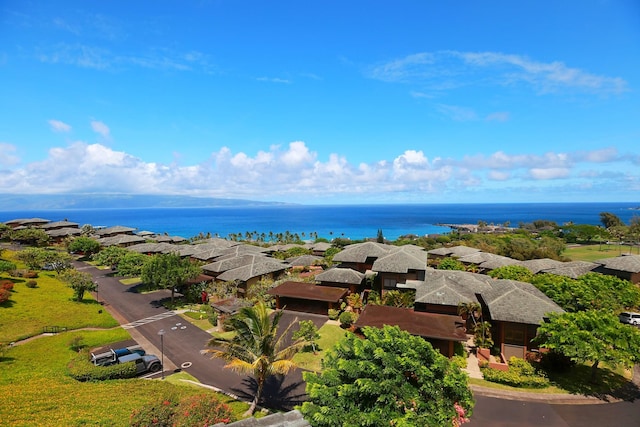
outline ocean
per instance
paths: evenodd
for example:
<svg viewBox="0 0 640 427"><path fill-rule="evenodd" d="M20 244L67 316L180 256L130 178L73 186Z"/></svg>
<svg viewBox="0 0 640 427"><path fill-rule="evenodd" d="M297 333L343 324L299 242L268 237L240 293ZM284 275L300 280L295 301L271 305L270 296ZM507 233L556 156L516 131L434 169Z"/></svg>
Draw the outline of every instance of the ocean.
<svg viewBox="0 0 640 427"><path fill-rule="evenodd" d="M248 232L264 233L268 237L270 233L296 233L304 240L316 235L327 238L340 237L354 239L375 238L380 228L385 238L392 240L407 234L423 235L449 232L450 228L438 224L477 224L479 220L491 224L504 224L508 222L513 227L538 220L549 220L561 224L570 223L600 225L600 212L612 212L628 224L632 217L640 214L639 203L527 203L507 204L492 203L487 204L360 205L322 206L299 205L247 207L102 209L84 209L0 211L0 222L21 218L41 218L53 221L66 219L81 225L90 224L95 227L121 225L135 228L139 231L149 231L188 238L202 233L222 237L240 233L244 236Z"/></svg>

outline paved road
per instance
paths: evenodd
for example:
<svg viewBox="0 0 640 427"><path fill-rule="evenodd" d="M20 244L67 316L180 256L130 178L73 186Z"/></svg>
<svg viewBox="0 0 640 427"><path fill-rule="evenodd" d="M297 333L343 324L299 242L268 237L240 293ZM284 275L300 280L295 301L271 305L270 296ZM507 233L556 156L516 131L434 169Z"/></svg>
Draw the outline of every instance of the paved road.
<svg viewBox="0 0 640 427"><path fill-rule="evenodd" d="M224 362L202 354L210 337L206 332L193 326L177 315L167 311L161 304L161 299L170 297L170 292L165 291L143 294L132 292L130 287L120 284L116 278L109 277L106 272L76 261L76 268L92 274L99 285L99 299L121 324L127 327L133 338L147 350L161 356L161 346L164 351L166 370L172 371L187 361L192 365L183 369L203 383L235 395L244 400L251 400L253 383L251 378L241 376L223 368ZM547 427L578 427L591 426L604 427L640 425L640 400L623 401L615 403L588 404L582 400L571 404L556 404L547 402L512 400L513 396L491 397L476 392L476 404L472 420L468 425L472 427L537 427L543 425ZM299 369L282 379L272 378L266 386L264 398L270 408L290 409L304 399L304 383ZM285 312L281 324L285 325L296 316L300 320L311 319L319 326L325 321L324 316ZM162 328L165 332L162 345L158 332Z"/></svg>

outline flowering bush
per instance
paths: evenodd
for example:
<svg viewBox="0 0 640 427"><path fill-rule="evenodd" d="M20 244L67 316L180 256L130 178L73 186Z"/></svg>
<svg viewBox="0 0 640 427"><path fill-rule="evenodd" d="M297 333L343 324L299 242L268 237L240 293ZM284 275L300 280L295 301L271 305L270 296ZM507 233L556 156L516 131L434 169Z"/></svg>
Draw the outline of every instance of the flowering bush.
<svg viewBox="0 0 640 427"><path fill-rule="evenodd" d="M0 288L0 303L3 303L8 301L10 297L11 296L10 291L6 290L7 289Z"/></svg>
<svg viewBox="0 0 640 427"><path fill-rule="evenodd" d="M29 280L24 284L29 288L36 288L37 286L37 282L34 280Z"/></svg>
<svg viewBox="0 0 640 427"><path fill-rule="evenodd" d="M159 402L153 402L140 409L133 412L130 419L130 426L135 427L157 426L160 427L185 427L208 426L220 423L228 423L233 421L232 412L228 405L221 402L213 395L201 394L203 395L190 396L179 400L175 397L168 397Z"/></svg>
<svg viewBox="0 0 640 427"><path fill-rule="evenodd" d="M10 291L12 290L14 286L14 282L13 282L9 280L3 280L1 281L0 282L0 289L4 289L5 290Z"/></svg>

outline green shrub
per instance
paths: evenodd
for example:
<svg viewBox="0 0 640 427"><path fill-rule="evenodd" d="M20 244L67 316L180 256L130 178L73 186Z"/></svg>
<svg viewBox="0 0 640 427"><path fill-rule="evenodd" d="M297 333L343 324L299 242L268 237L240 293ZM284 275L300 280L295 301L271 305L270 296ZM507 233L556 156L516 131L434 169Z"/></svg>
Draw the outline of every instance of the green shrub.
<svg viewBox="0 0 640 427"><path fill-rule="evenodd" d="M22 277L26 278L33 279L38 277L38 272L29 270L23 273Z"/></svg>
<svg viewBox="0 0 640 427"><path fill-rule="evenodd" d="M330 320L336 320L338 319L340 314L340 310L336 309L329 309L328 312L328 316Z"/></svg>
<svg viewBox="0 0 640 427"><path fill-rule="evenodd" d="M466 369L467 367L467 357L465 356L460 355L456 355L451 358L451 362L456 366L457 366L461 369Z"/></svg>
<svg viewBox="0 0 640 427"><path fill-rule="evenodd" d="M345 327L346 328L350 327L356 321L358 316L355 313L347 311L345 311L340 314L339 319L341 326Z"/></svg>
<svg viewBox="0 0 640 427"><path fill-rule="evenodd" d="M214 311L213 312L209 314L208 319L211 325L215 327L217 326L218 322L218 313Z"/></svg>
<svg viewBox="0 0 640 427"><path fill-rule="evenodd" d="M29 280L24 284L29 288L36 288L37 286L37 282L34 280Z"/></svg>
<svg viewBox="0 0 640 427"><path fill-rule="evenodd" d="M88 351L82 351L68 363L68 372L70 376L78 381L84 382L91 381L100 381L114 379L134 378L137 374L136 366L134 362L130 362L108 366L97 366L90 362Z"/></svg>
<svg viewBox="0 0 640 427"><path fill-rule="evenodd" d="M482 372L485 380L520 388L544 388L549 386L549 380L543 374L538 372L530 363L523 359L512 357L509 361L509 371L503 371L486 367L481 367Z"/></svg>

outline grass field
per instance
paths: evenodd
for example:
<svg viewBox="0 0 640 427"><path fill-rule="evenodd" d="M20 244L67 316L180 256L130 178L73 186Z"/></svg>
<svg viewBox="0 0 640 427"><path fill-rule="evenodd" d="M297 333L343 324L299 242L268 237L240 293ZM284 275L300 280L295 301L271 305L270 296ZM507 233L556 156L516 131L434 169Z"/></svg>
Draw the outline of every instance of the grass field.
<svg viewBox="0 0 640 427"><path fill-rule="evenodd" d="M38 278L34 279L37 283L37 288L30 288L25 285L28 279L11 277L3 273L0 278L10 279L15 283L9 301L0 306L0 342L6 343L20 340L40 334L45 326L57 326L69 329L76 329L88 327L103 328L109 328L118 326L117 322L97 303L89 293L85 294L84 301L80 303L73 301L73 290L58 280L56 272L40 272ZM10 251L4 251L3 258L15 262Z"/></svg>
<svg viewBox="0 0 640 427"><path fill-rule="evenodd" d="M0 393L3 397L3 403L0 407L0 424L15 426L128 426L131 412L150 402L174 395L183 396L213 392L187 385L177 385L179 378L173 381L169 377L164 381L138 379L116 380L97 382L78 382L67 375L66 368L68 362L75 354L69 347L68 343L74 336L81 335L88 346L96 346L129 338L127 332L119 328L107 331L89 331L69 332L38 338L12 348L1 358ZM231 406L236 416L242 414L249 405L234 401ZM230 398L220 395L226 402L232 402Z"/></svg>
<svg viewBox="0 0 640 427"><path fill-rule="evenodd" d="M577 245L568 247L563 253L563 255L573 261L585 261L592 262L600 259L616 257L622 254L629 253L638 254L638 247L634 248L622 245L593 244L591 245Z"/></svg>
<svg viewBox="0 0 640 427"><path fill-rule="evenodd" d="M338 326L331 324L324 324L319 330L321 338L317 341L317 354L314 354L312 350L300 352L294 356L294 362L301 368L318 372L321 371L321 361L324 357L325 353L333 347L338 341L344 337L347 332Z"/></svg>

